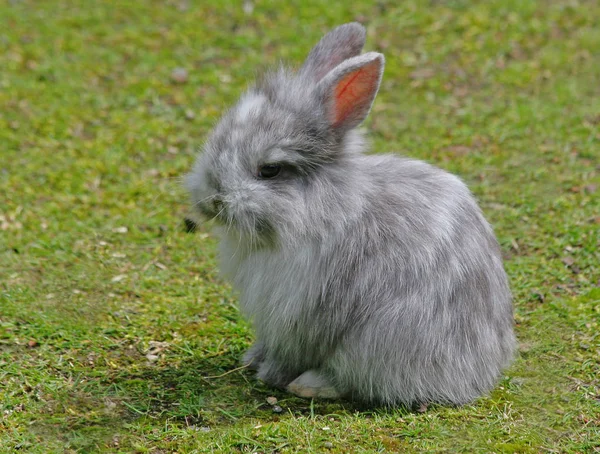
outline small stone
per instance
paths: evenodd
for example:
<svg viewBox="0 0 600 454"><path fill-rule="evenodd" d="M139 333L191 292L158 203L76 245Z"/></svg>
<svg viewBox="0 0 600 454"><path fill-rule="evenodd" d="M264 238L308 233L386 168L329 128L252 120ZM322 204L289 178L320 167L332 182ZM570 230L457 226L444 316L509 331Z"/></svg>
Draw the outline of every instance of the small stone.
<svg viewBox="0 0 600 454"><path fill-rule="evenodd" d="M182 84L187 82L188 80L188 73L186 69L184 68L176 68L172 71L171 76L171 80L176 83Z"/></svg>
<svg viewBox="0 0 600 454"><path fill-rule="evenodd" d="M333 443L329 442L325 442L324 445L324 447L328 449L332 449L333 447Z"/></svg>
<svg viewBox="0 0 600 454"><path fill-rule="evenodd" d="M276 397L272 396L269 397L268 396L266 400L269 405L273 405L277 404L278 401Z"/></svg>
<svg viewBox="0 0 600 454"><path fill-rule="evenodd" d="M278 413L278 414L283 412L283 408L278 405L274 405L272 408L272 410L274 413Z"/></svg>
<svg viewBox="0 0 600 454"><path fill-rule="evenodd" d="M39 345L37 341L33 340L29 340L31 341L28 341L28 347L33 348L38 346Z"/></svg>

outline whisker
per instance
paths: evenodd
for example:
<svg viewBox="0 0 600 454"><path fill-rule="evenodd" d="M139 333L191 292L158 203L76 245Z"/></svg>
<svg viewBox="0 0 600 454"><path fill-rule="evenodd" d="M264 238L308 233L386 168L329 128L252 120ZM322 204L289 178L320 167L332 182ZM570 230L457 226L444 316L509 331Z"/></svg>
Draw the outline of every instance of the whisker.
<svg viewBox="0 0 600 454"><path fill-rule="evenodd" d="M216 198L218 196L215 194L206 197L198 201L194 202L193 207L195 207L199 205L208 200Z"/></svg>
<svg viewBox="0 0 600 454"><path fill-rule="evenodd" d="M241 231L239 231L239 238L238 245L236 249L231 257L232 261L234 259L238 252L241 246L242 236Z"/></svg>
<svg viewBox="0 0 600 454"><path fill-rule="evenodd" d="M227 217L226 223L227 227L226 234L229 235L230 231L233 226L233 223L231 218L229 217Z"/></svg>
<svg viewBox="0 0 600 454"><path fill-rule="evenodd" d="M222 214L225 209L225 206L223 206L219 212L214 216L210 219L209 218L209 222L211 222L217 218Z"/></svg>
<svg viewBox="0 0 600 454"><path fill-rule="evenodd" d="M252 250L254 250L255 246L255 240L257 245L258 243L258 237L256 233L257 223L256 215L252 217L253 227L250 233L250 245Z"/></svg>

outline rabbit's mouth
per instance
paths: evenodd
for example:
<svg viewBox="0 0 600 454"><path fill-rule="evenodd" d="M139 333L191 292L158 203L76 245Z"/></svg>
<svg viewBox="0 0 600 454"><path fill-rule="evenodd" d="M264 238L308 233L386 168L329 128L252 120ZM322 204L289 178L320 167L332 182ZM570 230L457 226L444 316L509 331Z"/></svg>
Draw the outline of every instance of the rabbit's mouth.
<svg viewBox="0 0 600 454"><path fill-rule="evenodd" d="M222 201L218 200L208 203L203 203L198 205L199 210L204 217L208 220L214 220L220 223L225 224L230 221L225 205Z"/></svg>
<svg viewBox="0 0 600 454"><path fill-rule="evenodd" d="M233 215L223 201L218 200L208 203L203 203L198 206L201 213L208 221L213 221L218 224L231 228L248 235L256 239L258 238L263 240L267 243L272 243L276 235L274 226L267 220L255 215L242 216L240 217Z"/></svg>

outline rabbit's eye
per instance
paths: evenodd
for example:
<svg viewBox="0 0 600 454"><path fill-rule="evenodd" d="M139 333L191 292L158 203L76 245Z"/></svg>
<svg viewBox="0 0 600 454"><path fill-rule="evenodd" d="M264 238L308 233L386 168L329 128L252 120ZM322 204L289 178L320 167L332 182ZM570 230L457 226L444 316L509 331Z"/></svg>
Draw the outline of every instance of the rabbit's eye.
<svg viewBox="0 0 600 454"><path fill-rule="evenodd" d="M270 179L275 177L279 175L282 169L282 164L266 164L258 168L258 177L265 179Z"/></svg>

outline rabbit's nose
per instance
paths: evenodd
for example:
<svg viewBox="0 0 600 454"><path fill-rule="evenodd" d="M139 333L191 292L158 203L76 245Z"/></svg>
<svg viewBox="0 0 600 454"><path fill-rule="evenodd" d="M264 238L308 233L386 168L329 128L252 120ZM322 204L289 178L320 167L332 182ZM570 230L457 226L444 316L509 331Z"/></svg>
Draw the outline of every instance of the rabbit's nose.
<svg viewBox="0 0 600 454"><path fill-rule="evenodd" d="M214 211L218 213L222 211L224 207L224 205L223 201L219 198L215 198L212 202L213 207Z"/></svg>

